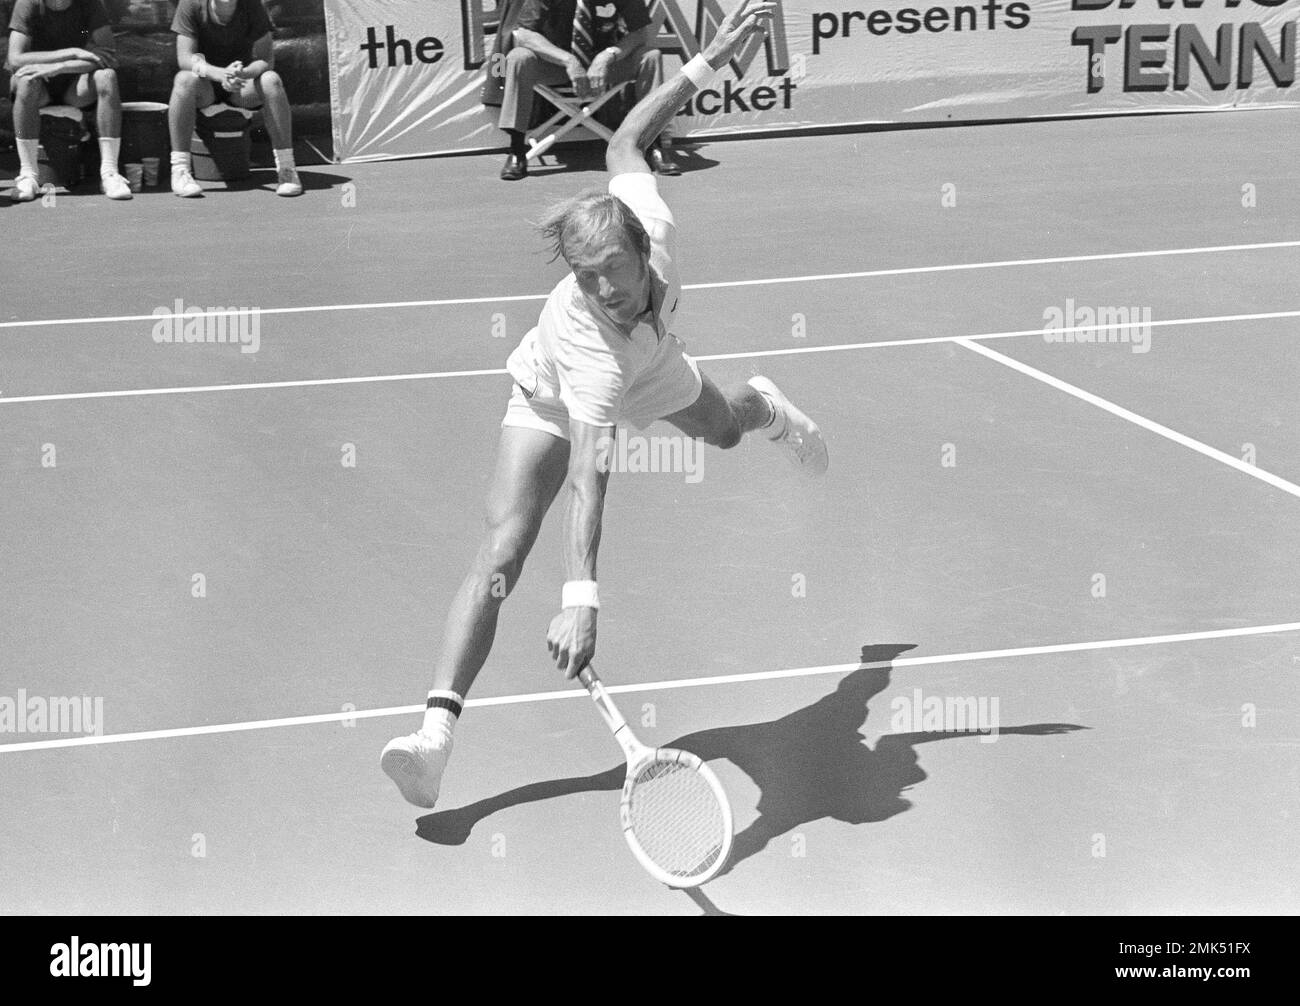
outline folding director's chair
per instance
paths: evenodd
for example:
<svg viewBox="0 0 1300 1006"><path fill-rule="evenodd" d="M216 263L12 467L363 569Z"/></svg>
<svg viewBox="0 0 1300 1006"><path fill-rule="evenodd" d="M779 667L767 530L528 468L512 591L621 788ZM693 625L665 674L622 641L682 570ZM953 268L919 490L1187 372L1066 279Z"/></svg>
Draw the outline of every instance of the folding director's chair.
<svg viewBox="0 0 1300 1006"><path fill-rule="evenodd" d="M533 91L557 109L556 113L540 125L528 131L527 138L529 148L527 154L529 160L539 158L554 144L567 134L580 127L608 142L614 131L594 118L595 113L632 83L628 81L611 87L602 93L583 100L577 98L571 85L536 84Z"/></svg>

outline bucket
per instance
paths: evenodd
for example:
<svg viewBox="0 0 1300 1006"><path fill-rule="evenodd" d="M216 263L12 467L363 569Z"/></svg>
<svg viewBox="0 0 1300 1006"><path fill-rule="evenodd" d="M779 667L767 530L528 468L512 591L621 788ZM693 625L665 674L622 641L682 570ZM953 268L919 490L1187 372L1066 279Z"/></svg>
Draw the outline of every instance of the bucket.
<svg viewBox="0 0 1300 1006"><path fill-rule="evenodd" d="M215 105L200 111L191 148L192 173L197 181L229 181L247 178L251 173L251 111L223 105Z"/></svg>
<svg viewBox="0 0 1300 1006"><path fill-rule="evenodd" d="M158 158L163 165L168 163L170 151L168 120L168 105L158 102L139 101L122 103L122 128L121 163L141 163L146 158Z"/></svg>
<svg viewBox="0 0 1300 1006"><path fill-rule="evenodd" d="M80 110L64 106L52 106L42 110L40 118L40 148L38 152L38 181L41 185L52 184L70 189L79 184L82 178L82 162L80 150L84 129Z"/></svg>

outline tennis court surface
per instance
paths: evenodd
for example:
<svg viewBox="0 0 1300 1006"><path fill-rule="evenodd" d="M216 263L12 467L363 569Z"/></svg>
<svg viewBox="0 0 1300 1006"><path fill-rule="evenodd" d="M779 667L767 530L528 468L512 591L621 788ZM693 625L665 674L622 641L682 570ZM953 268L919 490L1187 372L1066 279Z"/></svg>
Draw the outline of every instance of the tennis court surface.
<svg viewBox="0 0 1300 1006"><path fill-rule="evenodd" d="M600 560L602 609L596 667L645 741L695 750L718 771L736 808L737 842L728 870L694 897L655 884L628 853L617 822L621 756L585 695L551 667L543 639L564 578L557 507L538 541L462 722L436 811L406 806L377 764L385 741L417 727L445 609L473 553L509 379L500 369L561 273L527 225L549 202L605 181L598 160L577 155L514 186L496 180L496 156L304 167L302 199L214 187L203 201L146 193L123 205L89 194L0 209L6 254L0 322L3 559L0 742L0 910L9 913L1294 913L1300 755L1296 710L1300 644L1300 401L1295 394L1300 262L1299 112L1286 109L850 134L700 145L661 190L678 218L686 292L675 329L719 384L767 374L823 426L832 458L826 479L806 482L761 440L706 454L697 472L617 472L611 479ZM193 306L256 326L256 344L161 341L159 324ZM96 721L69 731L73 697ZM979 709L983 735L952 718Z"/></svg>

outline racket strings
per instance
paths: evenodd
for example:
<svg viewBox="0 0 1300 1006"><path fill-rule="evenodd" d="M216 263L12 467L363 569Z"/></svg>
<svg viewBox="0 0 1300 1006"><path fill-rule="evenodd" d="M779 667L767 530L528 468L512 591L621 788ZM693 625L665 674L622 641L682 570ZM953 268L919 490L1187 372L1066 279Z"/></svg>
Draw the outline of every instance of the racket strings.
<svg viewBox="0 0 1300 1006"><path fill-rule="evenodd" d="M631 830L645 854L662 869L678 877L698 876L708 870L722 853L727 836L724 815L717 796L711 786L693 767L674 762L653 762L640 771L632 788L629 806Z"/></svg>

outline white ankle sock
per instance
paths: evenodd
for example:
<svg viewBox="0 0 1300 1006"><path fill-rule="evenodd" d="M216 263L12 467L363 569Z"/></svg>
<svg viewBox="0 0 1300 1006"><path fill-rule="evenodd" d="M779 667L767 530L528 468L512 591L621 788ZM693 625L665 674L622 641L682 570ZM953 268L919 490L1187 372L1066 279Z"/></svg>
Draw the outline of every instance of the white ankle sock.
<svg viewBox="0 0 1300 1006"><path fill-rule="evenodd" d="M452 735L458 718L463 709L464 700L462 696L450 690L431 690L428 694L428 701L421 730L434 738L449 739Z"/></svg>
<svg viewBox="0 0 1300 1006"><path fill-rule="evenodd" d="M101 177L118 173L121 138L100 137L99 142L101 157Z"/></svg>
<svg viewBox="0 0 1300 1006"><path fill-rule="evenodd" d="M771 417L768 422L760 428L772 440L778 439L784 434L786 427L786 417L782 411L768 393L759 391L767 403L771 412Z"/></svg>
<svg viewBox="0 0 1300 1006"><path fill-rule="evenodd" d="M277 170L281 170L287 168L295 168L294 152L292 148L286 148L284 149L275 149L273 153Z"/></svg>
<svg viewBox="0 0 1300 1006"><path fill-rule="evenodd" d="M18 138L16 142L20 163L20 174L38 175L38 159L39 139L26 139Z"/></svg>
<svg viewBox="0 0 1300 1006"><path fill-rule="evenodd" d="M171 167L173 172L181 170L189 171L191 164L190 153L182 151L173 151L170 156Z"/></svg>

